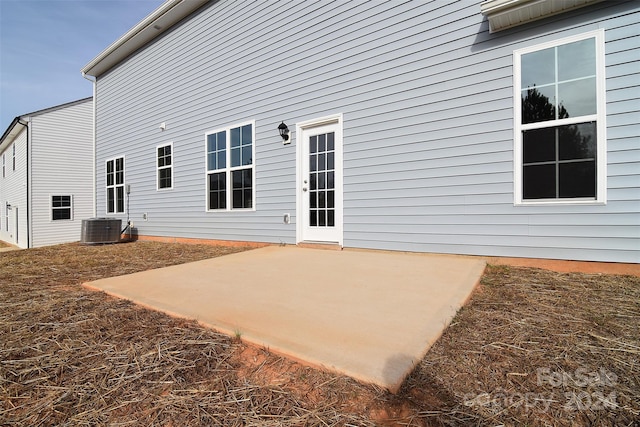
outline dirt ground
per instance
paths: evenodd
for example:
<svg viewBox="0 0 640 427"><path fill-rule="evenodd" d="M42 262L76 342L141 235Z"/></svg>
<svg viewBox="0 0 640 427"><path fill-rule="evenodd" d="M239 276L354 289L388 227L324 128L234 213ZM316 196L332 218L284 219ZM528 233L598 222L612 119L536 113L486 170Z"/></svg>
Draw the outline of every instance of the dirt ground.
<svg viewBox="0 0 640 427"><path fill-rule="evenodd" d="M571 274L524 268L489 265L476 292L396 394L351 379L308 367L185 320L176 319L79 286L86 281L228 254L244 249L238 248L146 242L101 246L67 245L0 253L0 426L80 426L84 425L161 426L223 425L228 426L522 426L636 426L640 417L640 278L629 276Z"/></svg>

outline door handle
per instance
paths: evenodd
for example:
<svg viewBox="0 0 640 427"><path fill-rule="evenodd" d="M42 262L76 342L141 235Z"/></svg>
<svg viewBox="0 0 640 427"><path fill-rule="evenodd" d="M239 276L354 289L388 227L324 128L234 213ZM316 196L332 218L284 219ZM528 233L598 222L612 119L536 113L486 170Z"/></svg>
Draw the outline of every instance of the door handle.
<svg viewBox="0 0 640 427"><path fill-rule="evenodd" d="M306 192L308 190L306 189L308 188L304 187L302 188L303 192Z"/></svg>

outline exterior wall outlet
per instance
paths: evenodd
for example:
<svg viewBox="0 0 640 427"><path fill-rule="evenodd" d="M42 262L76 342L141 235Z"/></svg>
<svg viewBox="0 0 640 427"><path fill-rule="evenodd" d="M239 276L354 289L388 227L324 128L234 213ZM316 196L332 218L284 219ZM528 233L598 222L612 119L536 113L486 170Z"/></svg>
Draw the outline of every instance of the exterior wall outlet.
<svg viewBox="0 0 640 427"><path fill-rule="evenodd" d="M290 224L290 215L289 213L285 213L283 219L284 224Z"/></svg>
<svg viewBox="0 0 640 427"><path fill-rule="evenodd" d="M147 213L143 213L142 215L142 219L145 221L147 221L148 217Z"/></svg>

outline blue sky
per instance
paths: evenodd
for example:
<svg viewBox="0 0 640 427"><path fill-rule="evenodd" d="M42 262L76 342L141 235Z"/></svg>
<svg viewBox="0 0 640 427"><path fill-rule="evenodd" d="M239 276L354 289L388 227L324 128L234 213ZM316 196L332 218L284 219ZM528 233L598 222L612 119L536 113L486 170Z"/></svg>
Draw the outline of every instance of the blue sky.
<svg viewBox="0 0 640 427"><path fill-rule="evenodd" d="M87 97L92 95L92 83L82 77L80 69L109 45L162 4L163 0L0 0L0 136L16 116Z"/></svg>

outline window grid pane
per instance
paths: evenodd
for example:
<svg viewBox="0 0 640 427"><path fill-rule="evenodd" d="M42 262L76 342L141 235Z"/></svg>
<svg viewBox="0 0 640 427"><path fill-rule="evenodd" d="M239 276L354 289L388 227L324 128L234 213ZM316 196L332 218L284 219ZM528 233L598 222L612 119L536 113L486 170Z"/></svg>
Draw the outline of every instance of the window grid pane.
<svg viewBox="0 0 640 427"><path fill-rule="evenodd" d="M249 124L231 128L216 133L207 135L207 171L221 171L215 174L209 174L209 180L208 205L210 210L233 209L248 209L253 208L254 193L253 182L253 124ZM227 151L227 139L230 143Z"/></svg>
<svg viewBox="0 0 640 427"><path fill-rule="evenodd" d="M120 157L106 162L106 180L107 198L106 203L107 213L124 213L125 202L124 199L124 157Z"/></svg>
<svg viewBox="0 0 640 427"><path fill-rule="evenodd" d="M584 39L520 55L520 82L521 124L538 124L520 132L522 179L522 200L584 198L597 199L597 122L592 119L598 114L596 36L591 36ZM559 120L582 118L586 120L581 123L559 126Z"/></svg>

